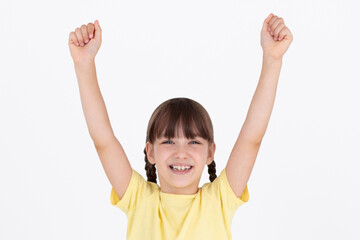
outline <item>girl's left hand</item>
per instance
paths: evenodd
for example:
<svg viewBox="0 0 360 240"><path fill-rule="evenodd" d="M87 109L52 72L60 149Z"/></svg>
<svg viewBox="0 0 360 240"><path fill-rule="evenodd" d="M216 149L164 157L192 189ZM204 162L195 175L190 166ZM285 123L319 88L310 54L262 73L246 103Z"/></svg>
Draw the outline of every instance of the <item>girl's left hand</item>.
<svg viewBox="0 0 360 240"><path fill-rule="evenodd" d="M283 19L271 13L270 13L268 17L264 20L263 26L261 32L261 46L263 50L263 53L271 56L277 59L281 59L287 50L291 43L293 39L293 37L288 27L286 27Z"/></svg>

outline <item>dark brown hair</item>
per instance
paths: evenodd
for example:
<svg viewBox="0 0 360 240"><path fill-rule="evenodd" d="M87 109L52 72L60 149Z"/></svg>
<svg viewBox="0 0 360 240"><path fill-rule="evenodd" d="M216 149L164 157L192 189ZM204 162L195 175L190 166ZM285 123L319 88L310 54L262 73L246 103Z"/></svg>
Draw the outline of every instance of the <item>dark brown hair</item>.
<svg viewBox="0 0 360 240"><path fill-rule="evenodd" d="M189 98L172 98L162 103L156 108L151 117L148 124L146 136L146 142L154 143L156 139L164 136L167 138L174 138L176 129L178 135L179 131L183 131L185 138L192 139L198 136L208 140L209 146L214 142L213 127L209 114L201 104ZM157 183L156 166L148 161L146 147L144 148L145 160L145 168L147 176L147 181ZM209 178L212 183L217 178L215 161L208 165Z"/></svg>

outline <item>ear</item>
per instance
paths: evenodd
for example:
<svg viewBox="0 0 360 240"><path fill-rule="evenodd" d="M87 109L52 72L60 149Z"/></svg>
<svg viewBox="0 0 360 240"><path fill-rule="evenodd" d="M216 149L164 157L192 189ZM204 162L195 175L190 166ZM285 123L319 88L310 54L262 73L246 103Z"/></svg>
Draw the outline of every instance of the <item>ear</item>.
<svg viewBox="0 0 360 240"><path fill-rule="evenodd" d="M149 143L151 142L146 142L146 147L145 145L147 154L148 161L152 164L155 164L155 161L153 155L153 144Z"/></svg>
<svg viewBox="0 0 360 240"><path fill-rule="evenodd" d="M208 152L208 156L206 164L208 165L211 164L214 159L214 154L216 149L216 145L217 144L213 143L209 146Z"/></svg>

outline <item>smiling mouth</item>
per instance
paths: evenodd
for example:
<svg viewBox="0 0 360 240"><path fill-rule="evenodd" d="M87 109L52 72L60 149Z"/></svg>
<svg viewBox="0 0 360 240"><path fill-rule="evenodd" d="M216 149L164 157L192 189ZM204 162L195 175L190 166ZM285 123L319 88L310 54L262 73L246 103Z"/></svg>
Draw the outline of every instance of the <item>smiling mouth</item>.
<svg viewBox="0 0 360 240"><path fill-rule="evenodd" d="M182 170L177 168L176 167L175 169L173 165L170 165L169 167L174 170ZM190 166L190 168L185 168L184 170L187 170L188 169L188 170L193 168L193 166Z"/></svg>
<svg viewBox="0 0 360 240"><path fill-rule="evenodd" d="M193 168L193 166L190 166L190 168L180 168L178 169L173 167L173 165L170 165L169 167L172 173L179 175L181 175L189 173Z"/></svg>

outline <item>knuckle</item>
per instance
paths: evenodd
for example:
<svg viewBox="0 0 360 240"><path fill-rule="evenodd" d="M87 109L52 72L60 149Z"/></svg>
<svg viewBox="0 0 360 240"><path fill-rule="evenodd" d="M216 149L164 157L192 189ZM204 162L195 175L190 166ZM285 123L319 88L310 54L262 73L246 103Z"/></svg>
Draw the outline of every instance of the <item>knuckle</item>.
<svg viewBox="0 0 360 240"><path fill-rule="evenodd" d="M87 30L88 28L89 33L90 32L94 30L94 26L92 25L88 25Z"/></svg>

